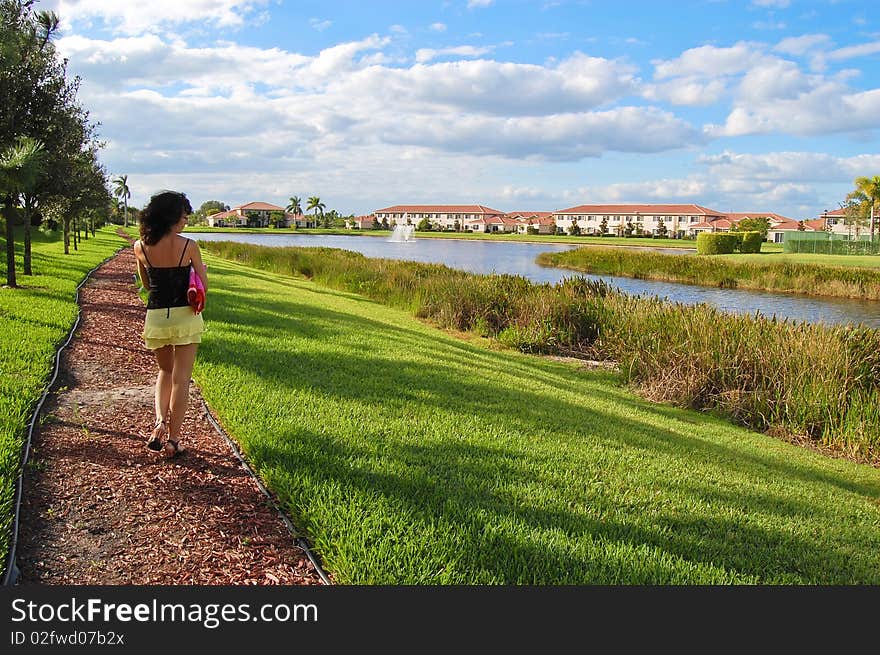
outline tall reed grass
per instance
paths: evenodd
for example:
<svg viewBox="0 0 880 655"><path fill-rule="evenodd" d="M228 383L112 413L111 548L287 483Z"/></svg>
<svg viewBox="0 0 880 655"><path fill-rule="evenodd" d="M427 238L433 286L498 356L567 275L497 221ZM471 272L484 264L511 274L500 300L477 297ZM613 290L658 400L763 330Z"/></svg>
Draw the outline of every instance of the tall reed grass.
<svg viewBox="0 0 880 655"><path fill-rule="evenodd" d="M534 283L514 275L475 275L441 265L370 258L349 251L326 248L275 248L225 242L203 242L201 247L216 255L264 270L309 277L320 284L363 295L456 330L473 331L525 352L588 356L617 362L624 380L651 399L687 407L712 410L753 429L801 435L866 459L880 459L880 331L861 326L828 326L727 314L707 305L686 305L619 293L602 283L575 276L555 285Z"/></svg>
<svg viewBox="0 0 880 655"><path fill-rule="evenodd" d="M736 287L780 292L874 300L880 300L880 270L862 267L831 266L811 263L781 262L737 261L735 256L689 256L644 252L631 252L618 248L587 247L567 251L541 254L536 260L543 265L562 267L598 275L615 275L646 279L655 279L729 288ZM876 264L880 268L880 257Z"/></svg>

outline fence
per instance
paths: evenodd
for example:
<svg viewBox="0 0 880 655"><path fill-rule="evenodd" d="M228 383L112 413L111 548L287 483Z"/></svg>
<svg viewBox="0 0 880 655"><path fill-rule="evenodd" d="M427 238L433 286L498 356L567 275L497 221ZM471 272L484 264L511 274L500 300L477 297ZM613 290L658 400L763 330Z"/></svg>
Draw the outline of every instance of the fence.
<svg viewBox="0 0 880 655"><path fill-rule="evenodd" d="M788 253L800 253L850 255L863 255L880 254L880 240L871 241L870 236L863 236L858 239L851 239L847 235L833 234L825 232L800 232L796 234L786 234L783 243L783 252Z"/></svg>

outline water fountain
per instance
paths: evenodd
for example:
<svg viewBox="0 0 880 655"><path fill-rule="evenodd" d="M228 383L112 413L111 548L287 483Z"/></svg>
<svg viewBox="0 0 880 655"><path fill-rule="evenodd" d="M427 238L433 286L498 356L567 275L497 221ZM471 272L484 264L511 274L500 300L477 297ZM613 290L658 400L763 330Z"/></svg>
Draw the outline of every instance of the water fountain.
<svg viewBox="0 0 880 655"><path fill-rule="evenodd" d="M415 229L413 225L401 224L397 224L393 229L392 235L389 239L390 242L406 242L415 240L415 235L414 233Z"/></svg>

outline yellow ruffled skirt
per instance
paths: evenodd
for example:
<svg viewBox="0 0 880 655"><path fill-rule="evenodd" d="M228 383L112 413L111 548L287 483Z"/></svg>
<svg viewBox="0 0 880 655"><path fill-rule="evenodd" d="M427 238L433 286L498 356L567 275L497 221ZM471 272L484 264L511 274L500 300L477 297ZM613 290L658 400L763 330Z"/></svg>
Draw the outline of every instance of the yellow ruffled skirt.
<svg viewBox="0 0 880 655"><path fill-rule="evenodd" d="M144 342L147 349L154 350L169 345L183 345L201 342L201 337L204 330L204 322L201 314L196 314L189 305L180 307L147 309L143 333Z"/></svg>

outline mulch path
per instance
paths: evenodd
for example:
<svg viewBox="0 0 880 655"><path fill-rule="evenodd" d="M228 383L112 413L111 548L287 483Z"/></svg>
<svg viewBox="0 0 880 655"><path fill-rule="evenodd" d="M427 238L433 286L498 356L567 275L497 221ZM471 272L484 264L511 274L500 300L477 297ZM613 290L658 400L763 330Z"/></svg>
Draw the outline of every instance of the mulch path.
<svg viewBox="0 0 880 655"><path fill-rule="evenodd" d="M153 425L153 389L157 368L152 353L146 350L140 337L145 310L132 284L135 262L132 248L127 248L95 271L80 292L81 322L69 346L63 350L58 379L42 407L24 479L18 548L19 584L76 585L320 585L324 581L262 490L206 416L198 388L191 384L189 408L182 431L181 445L188 450L172 460L145 448L145 440Z"/></svg>

